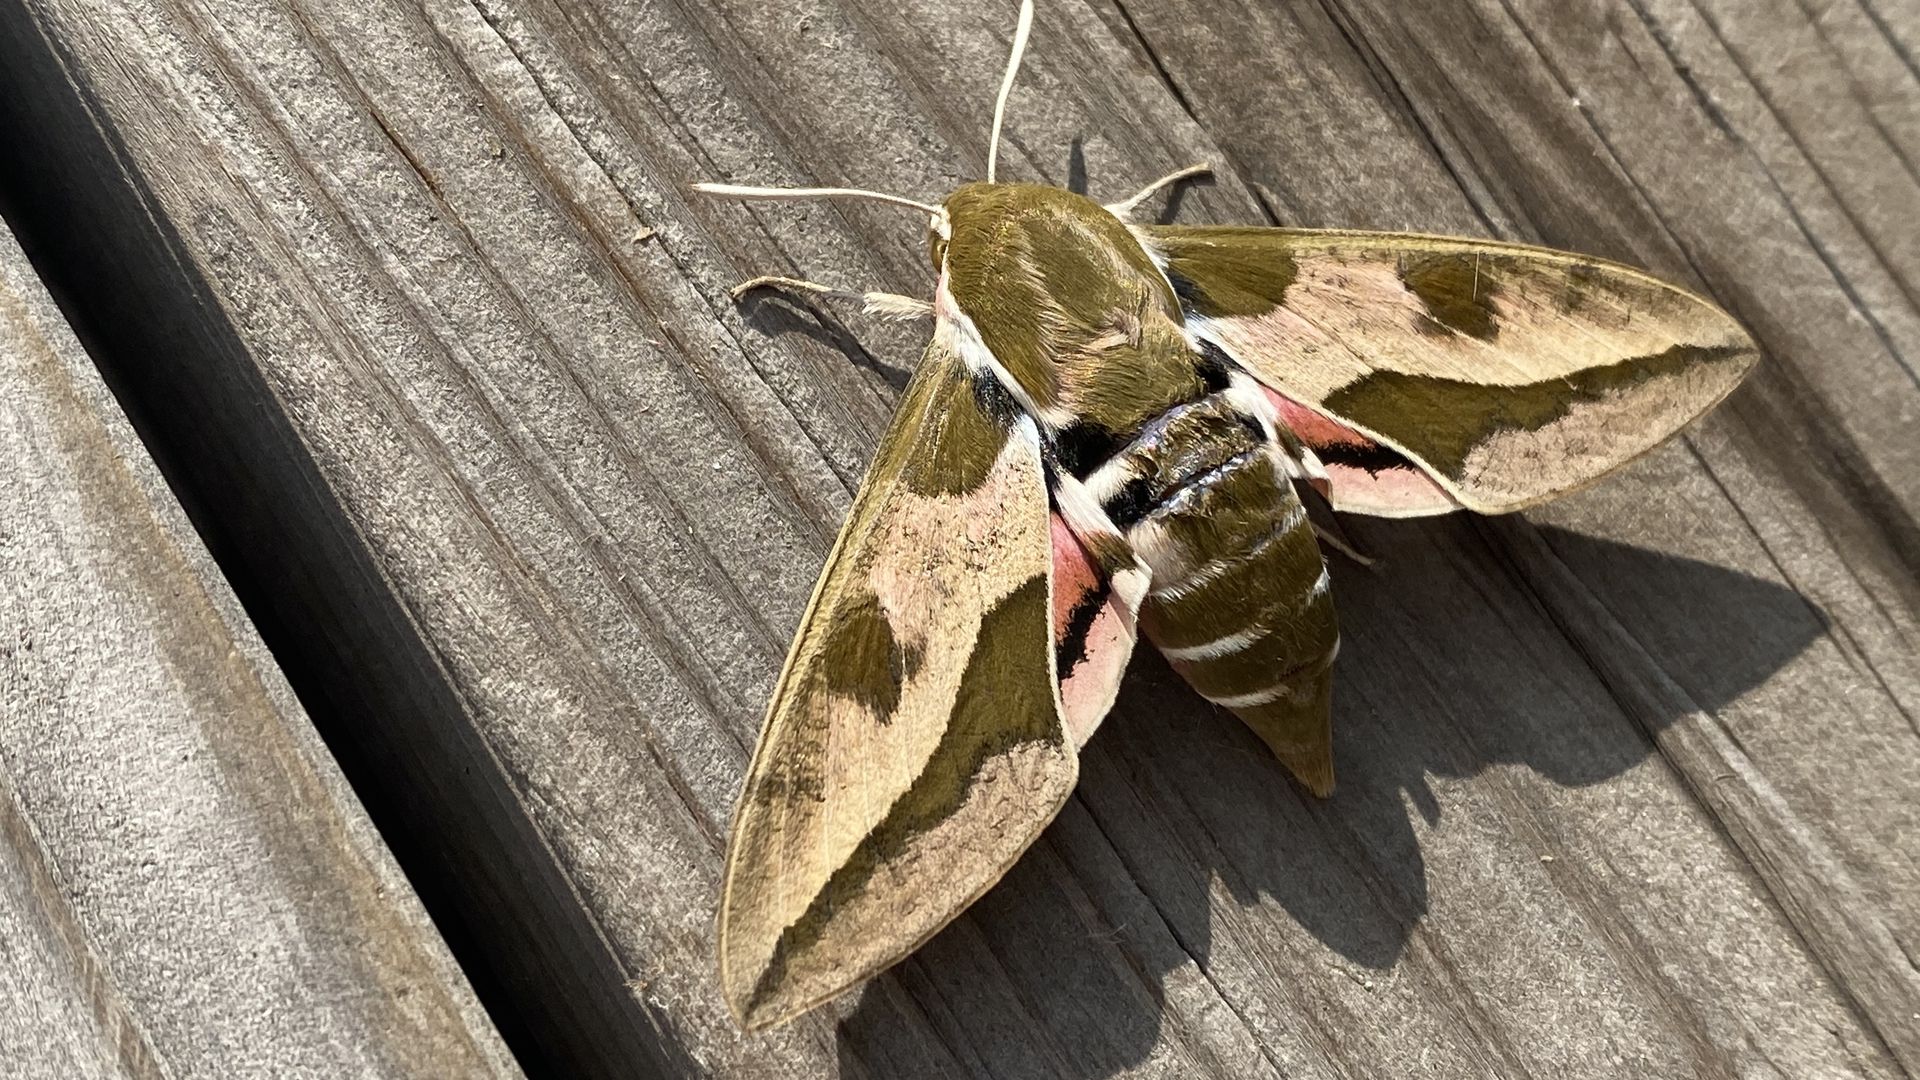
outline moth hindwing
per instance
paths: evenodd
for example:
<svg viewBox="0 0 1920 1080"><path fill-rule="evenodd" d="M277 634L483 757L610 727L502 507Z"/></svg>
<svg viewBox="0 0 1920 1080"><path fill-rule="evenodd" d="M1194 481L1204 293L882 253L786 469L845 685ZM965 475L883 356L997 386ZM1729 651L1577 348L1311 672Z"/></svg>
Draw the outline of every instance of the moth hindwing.
<svg viewBox="0 0 1920 1080"><path fill-rule="evenodd" d="M1241 717L1309 791L1333 789L1330 695L1338 633L1325 565L1296 485L1312 486L1344 510L1388 516L1517 509L1590 482L1650 448L1729 393L1758 357L1746 333L1708 301L1629 268L1585 257L1497 242L1393 234L1128 225L1127 211L1182 170L1107 208L1059 188L994 182L990 147L987 182L963 186L937 205L855 189L766 189L702 184L703 191L749 198L847 196L879 199L925 212L937 280L932 301L772 277L748 282L862 299L873 314L934 318L934 333L824 569L781 674L734 820L718 927L722 990L744 1026L780 1023L903 959L993 884L1056 814L1076 782L1077 753L1111 706L1137 635L1144 634L1201 695ZM1027 0L995 113L994 140L1033 11Z"/></svg>

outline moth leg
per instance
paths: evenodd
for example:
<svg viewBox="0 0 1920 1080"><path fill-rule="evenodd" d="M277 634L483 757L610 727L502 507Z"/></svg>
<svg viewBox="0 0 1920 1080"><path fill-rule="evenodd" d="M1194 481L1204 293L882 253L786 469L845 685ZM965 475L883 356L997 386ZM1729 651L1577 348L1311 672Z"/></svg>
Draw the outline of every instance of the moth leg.
<svg viewBox="0 0 1920 1080"><path fill-rule="evenodd" d="M1211 166L1206 163L1197 163L1168 174L1154 181L1127 199L1119 202L1107 204L1105 208L1117 217L1125 219L1138 204L1160 190L1187 178L1211 173Z"/></svg>
<svg viewBox="0 0 1920 1080"><path fill-rule="evenodd" d="M1362 553L1334 528L1313 520L1311 525L1318 540L1340 554L1362 567L1373 568L1379 560Z"/></svg>
<svg viewBox="0 0 1920 1080"><path fill-rule="evenodd" d="M777 288L811 293L834 299L860 301L865 314L894 319L913 319L933 316L933 306L930 302L903 295L876 291L863 292L843 289L801 279L766 274L738 284L729 291L735 301L754 289Z"/></svg>
<svg viewBox="0 0 1920 1080"><path fill-rule="evenodd" d="M1310 507L1309 525L1322 543L1363 567L1373 567L1377 560L1360 552L1346 537L1341 529L1330 499L1330 480L1323 464L1315 453L1282 424L1277 426L1284 460L1281 466L1297 484L1296 490Z"/></svg>

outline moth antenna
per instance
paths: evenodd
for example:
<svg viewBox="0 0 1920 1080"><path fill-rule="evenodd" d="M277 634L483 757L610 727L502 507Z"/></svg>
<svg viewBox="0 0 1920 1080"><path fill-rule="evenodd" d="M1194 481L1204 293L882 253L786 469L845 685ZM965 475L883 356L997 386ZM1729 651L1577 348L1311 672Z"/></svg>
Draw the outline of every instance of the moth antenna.
<svg viewBox="0 0 1920 1080"><path fill-rule="evenodd" d="M1204 162L1188 166L1168 174L1155 180L1128 198L1115 203L1106 204L1106 209L1117 217L1125 218L1143 201L1158 191L1188 178L1207 174L1212 171L1210 165Z"/></svg>
<svg viewBox="0 0 1920 1080"><path fill-rule="evenodd" d="M995 102L985 181L992 183L995 179L998 147L1011 88L1020 65L1029 39L1034 13L1033 0L1022 0L1008 64Z"/></svg>
<svg viewBox="0 0 1920 1080"><path fill-rule="evenodd" d="M941 207L895 195L862 189L831 187L803 188L776 188L700 182L690 185L694 191L704 194L750 200L797 200L815 198L861 198L916 209L938 218L944 213Z"/></svg>

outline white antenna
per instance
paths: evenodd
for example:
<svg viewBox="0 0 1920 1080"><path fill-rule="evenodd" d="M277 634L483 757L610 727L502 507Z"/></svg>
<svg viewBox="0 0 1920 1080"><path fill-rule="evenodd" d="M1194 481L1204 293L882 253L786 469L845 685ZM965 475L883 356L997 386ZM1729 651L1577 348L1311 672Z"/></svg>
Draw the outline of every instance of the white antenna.
<svg viewBox="0 0 1920 1080"><path fill-rule="evenodd" d="M828 197L862 198L916 209L938 218L943 212L941 207L895 195L862 189L830 187L806 188L775 188L701 182L690 185L692 189L703 194L753 200L792 200Z"/></svg>
<svg viewBox="0 0 1920 1080"><path fill-rule="evenodd" d="M997 151L1010 92L1029 39L1034 13L1033 0L1022 0L1008 65L999 90L994 109L986 177L988 183L994 182L997 162Z"/></svg>

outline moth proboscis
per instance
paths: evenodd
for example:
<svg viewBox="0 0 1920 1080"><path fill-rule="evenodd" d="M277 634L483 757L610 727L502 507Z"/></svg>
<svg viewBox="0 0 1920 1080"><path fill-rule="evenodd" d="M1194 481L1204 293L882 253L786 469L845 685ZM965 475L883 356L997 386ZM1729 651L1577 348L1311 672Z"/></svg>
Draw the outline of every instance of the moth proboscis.
<svg viewBox="0 0 1920 1080"><path fill-rule="evenodd" d="M1075 784L1078 752L1109 709L1141 632L1203 697L1238 714L1310 792L1331 793L1330 684L1338 637L1323 558L1295 484L1309 485L1340 511L1392 517L1517 510L1587 484L1646 451L1730 393L1758 358L1753 341L1714 303L1628 267L1579 255L1495 241L1375 232L1133 224L1128 216L1144 198L1203 167L1184 169L1108 206L1054 187L995 181L1000 128L1034 12L1026 0L995 107L985 182L966 184L937 205L860 189L695 186L706 193L749 198L858 197L893 203L928 215L934 298L852 292L781 277L748 282L857 298L878 315L933 318L933 333L824 568L780 677L732 825L718 925L722 992L743 1027L764 1028L818 1005L902 959L997 881L1057 813Z"/></svg>

